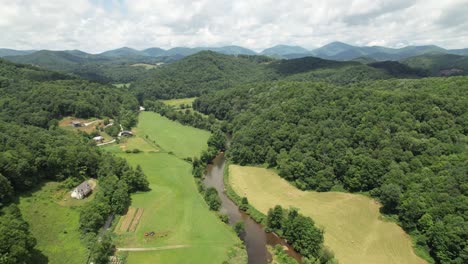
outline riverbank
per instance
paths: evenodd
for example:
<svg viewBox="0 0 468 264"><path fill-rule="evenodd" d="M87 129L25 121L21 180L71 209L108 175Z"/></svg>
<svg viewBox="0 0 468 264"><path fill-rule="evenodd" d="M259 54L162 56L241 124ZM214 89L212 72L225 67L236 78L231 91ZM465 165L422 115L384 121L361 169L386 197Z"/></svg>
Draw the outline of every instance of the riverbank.
<svg viewBox="0 0 468 264"><path fill-rule="evenodd" d="M268 252L268 247L272 248L279 244L283 248L287 249L287 254L300 263L301 259L300 255L282 239L273 233L266 233L262 224L264 222L265 216L249 204L247 213L239 209L241 202L241 197L237 196L230 187L229 184L225 184L226 180L228 176L227 171L228 165L223 153L220 153L212 162L208 167L204 180L205 187L214 187L218 192L221 202L221 206L220 213L228 215L229 223L232 227L239 221L244 221L245 231L241 236L246 246L249 264L263 264L270 263L273 259L272 252Z"/></svg>
<svg viewBox="0 0 468 264"><path fill-rule="evenodd" d="M251 167L243 167L235 165L229 165L229 184L237 195L246 196L249 200L250 204L264 214L271 208L278 204L286 208L291 207L298 208L302 214L310 217L320 226L324 228L325 245L331 249L340 263L380 263L384 264L409 263L426 263L413 252L411 239L397 224L381 220L379 209L380 205L375 201L362 195L346 193L326 192L328 193L308 192L299 190L280 177L272 171L263 168Z"/></svg>

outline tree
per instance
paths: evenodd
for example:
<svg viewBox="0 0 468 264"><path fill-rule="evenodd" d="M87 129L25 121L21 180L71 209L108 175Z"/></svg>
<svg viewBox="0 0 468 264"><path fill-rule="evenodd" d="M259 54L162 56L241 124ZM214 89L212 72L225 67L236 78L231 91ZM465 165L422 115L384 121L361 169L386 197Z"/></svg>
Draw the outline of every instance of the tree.
<svg viewBox="0 0 468 264"><path fill-rule="evenodd" d="M32 251L36 244L36 240L30 233L28 224L24 220L19 209L16 205L12 204L6 207L5 207L0 210L0 263L31 263Z"/></svg>
<svg viewBox="0 0 468 264"><path fill-rule="evenodd" d="M276 205L273 209L269 209L268 213L267 214L267 227L275 231L276 232L277 232L283 229L284 213L283 209L280 205Z"/></svg>
<svg viewBox="0 0 468 264"><path fill-rule="evenodd" d="M113 211L118 214L124 214L129 206L130 206L131 201L129 193L127 184L122 180L121 180L117 183L115 191L112 194L111 203Z"/></svg>
<svg viewBox="0 0 468 264"><path fill-rule="evenodd" d="M208 140L208 146L212 147L220 151L224 151L225 149L226 142L226 138L224 134L221 130L217 129L212 133L212 134Z"/></svg>
<svg viewBox="0 0 468 264"><path fill-rule="evenodd" d="M0 173L0 208L1 208L3 204L9 201L13 195L13 189L9 180Z"/></svg>
<svg viewBox="0 0 468 264"><path fill-rule="evenodd" d="M249 208L249 203L247 197L242 197L241 202L239 206L240 209L244 211L247 211Z"/></svg>
<svg viewBox="0 0 468 264"><path fill-rule="evenodd" d="M219 210L219 209L221 205L221 201L218 194L217 190L213 187L209 187L205 192L204 197L210 209L211 210L215 211Z"/></svg>
<svg viewBox="0 0 468 264"><path fill-rule="evenodd" d="M245 225L243 221L239 221L237 222L236 222L234 226L234 230L239 236L243 233L245 232Z"/></svg>
<svg viewBox="0 0 468 264"><path fill-rule="evenodd" d="M92 249L91 257L94 261L94 263L99 264L105 264L109 263L109 258L113 253L113 247L110 235L106 234L101 239L97 241Z"/></svg>
<svg viewBox="0 0 468 264"><path fill-rule="evenodd" d="M395 213L398 206L400 202L401 190L400 186L396 184L391 183L389 184L384 184L380 189L380 197L379 195L381 202L382 202L384 211L390 213Z"/></svg>

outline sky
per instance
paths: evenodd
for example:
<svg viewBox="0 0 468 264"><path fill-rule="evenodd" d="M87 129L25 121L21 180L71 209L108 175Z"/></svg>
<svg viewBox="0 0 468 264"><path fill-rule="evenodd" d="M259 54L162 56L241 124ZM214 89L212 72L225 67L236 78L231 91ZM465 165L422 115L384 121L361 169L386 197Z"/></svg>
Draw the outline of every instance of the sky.
<svg viewBox="0 0 468 264"><path fill-rule="evenodd" d="M468 0L271 0L111 0L0 0L0 47L16 49L48 49L55 50L78 49L89 52L96 53L125 46L140 49L152 47L169 48L179 46L185 47L238 45L258 51L278 44L297 45L310 49L318 47L333 41L339 41L354 45L380 45L390 47L433 44L446 48L468 48Z"/></svg>

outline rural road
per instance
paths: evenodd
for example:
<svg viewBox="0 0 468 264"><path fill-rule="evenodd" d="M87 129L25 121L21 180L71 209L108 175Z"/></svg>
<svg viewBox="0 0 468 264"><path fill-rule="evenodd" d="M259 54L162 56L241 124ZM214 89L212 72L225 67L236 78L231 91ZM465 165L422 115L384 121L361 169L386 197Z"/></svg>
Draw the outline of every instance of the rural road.
<svg viewBox="0 0 468 264"><path fill-rule="evenodd" d="M101 146L113 143L117 140L114 139L114 140L108 142L97 144L97 146Z"/></svg>
<svg viewBox="0 0 468 264"><path fill-rule="evenodd" d="M172 246L167 246L148 248L117 248L118 251L152 251L167 250L171 249L186 248L191 246L189 245L174 245Z"/></svg>

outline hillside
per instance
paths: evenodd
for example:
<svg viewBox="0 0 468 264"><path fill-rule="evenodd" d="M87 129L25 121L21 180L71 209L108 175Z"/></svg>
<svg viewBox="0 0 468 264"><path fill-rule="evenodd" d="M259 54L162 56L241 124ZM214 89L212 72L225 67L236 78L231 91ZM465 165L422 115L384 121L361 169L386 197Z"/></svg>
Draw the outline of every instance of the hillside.
<svg viewBox="0 0 468 264"><path fill-rule="evenodd" d="M3 57L9 56L26 55L35 52L34 50L18 50L10 49L0 48L0 58Z"/></svg>
<svg viewBox="0 0 468 264"><path fill-rule="evenodd" d="M138 76L146 73L145 69L141 67L131 67L132 64L139 63L155 63L162 60L144 56L120 55L113 55L109 54L105 56L101 55L94 55L77 50L67 51L54 51L42 50L27 55L11 56L3 58L16 63L28 64L37 66L63 73L67 73L94 81L120 83L126 83L135 80Z"/></svg>
<svg viewBox="0 0 468 264"><path fill-rule="evenodd" d="M468 57L464 56L448 54L436 54L432 55L424 55L412 57L406 59L401 62L413 68L418 68L423 69L430 72L432 75L437 76L464 75L468 75Z"/></svg>
<svg viewBox="0 0 468 264"><path fill-rule="evenodd" d="M251 82L268 79L266 73L262 64L253 61L247 57L237 57L225 55L209 51L203 51L155 71L149 77L138 80L131 86L137 94L139 99L148 98L158 98L165 99L174 98L193 97L214 90L226 88L240 83Z"/></svg>
<svg viewBox="0 0 468 264"><path fill-rule="evenodd" d="M210 51L203 51L176 62L150 72L133 83L132 88L140 100L155 98L163 99L193 97L213 91L224 89L245 83L251 83L283 79L304 81L309 80L324 80L339 84L380 79L387 79L396 77L417 78L424 75L405 65L400 65L391 67L385 63L381 65L365 65L358 62L347 62L327 60L314 57L308 57L293 59L276 60L263 56L230 56Z"/></svg>
<svg viewBox="0 0 468 264"><path fill-rule="evenodd" d="M260 54L269 56L273 56L284 57L288 55L290 56L293 54L302 54L304 55L309 54L310 56L310 51L302 47L298 46L280 45L276 45L276 46L263 50Z"/></svg>
<svg viewBox="0 0 468 264"><path fill-rule="evenodd" d="M379 199L383 205L382 211L395 217L401 226L411 234L418 245L428 251L438 263L463 263L467 260L463 253L466 248L466 231L459 226L465 226L464 211L466 192L462 183L468 182L466 170L467 109L468 77L451 77L447 78L426 78L418 80L380 80L341 86L318 82L298 82L284 81L256 84L248 84L199 97L193 104L195 109L207 115L211 114L228 122L233 141L228 154L235 165L267 164L300 189L311 189L320 191L343 190L354 192L365 192Z"/></svg>

